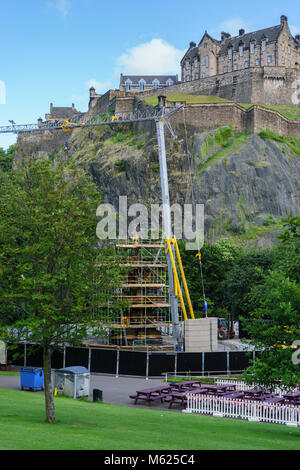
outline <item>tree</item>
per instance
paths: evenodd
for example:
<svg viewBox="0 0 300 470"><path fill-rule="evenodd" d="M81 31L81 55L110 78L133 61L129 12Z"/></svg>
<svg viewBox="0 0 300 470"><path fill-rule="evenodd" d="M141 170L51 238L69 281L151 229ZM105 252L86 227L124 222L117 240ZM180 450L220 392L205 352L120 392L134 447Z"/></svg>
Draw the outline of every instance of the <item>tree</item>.
<svg viewBox="0 0 300 470"><path fill-rule="evenodd" d="M281 234L277 238L281 240L284 242L288 240L299 240L300 238L300 216L296 216L294 217L291 213L288 218L281 219L286 230Z"/></svg>
<svg viewBox="0 0 300 470"><path fill-rule="evenodd" d="M72 164L64 162L35 161L29 158L21 163L17 171L0 173L0 305L2 336L7 340L18 341L22 338L41 345L43 350L43 363L45 382L45 396L46 418L48 422L55 422L55 414L51 384L51 353L55 347L64 343L78 344L91 333L91 328L99 332L101 315L95 313L95 306L106 306L108 299L112 300L116 289L120 286L122 274L115 262L107 263L107 251L97 248L96 227L96 210L100 202L100 194L97 188L83 171ZM123 306L116 302L112 315Z"/></svg>
<svg viewBox="0 0 300 470"><path fill-rule="evenodd" d="M209 308L209 314L216 316L228 316L228 311L224 303L224 295L222 283L228 272L230 272L243 249L237 247L228 239L222 239L212 244L205 243L201 251L202 268L204 289ZM203 315L204 313L202 304L203 298L201 272L199 261L196 257L197 252L185 251L183 243L180 243L181 252L187 280L193 305L198 309L198 314Z"/></svg>
<svg viewBox="0 0 300 470"><path fill-rule="evenodd" d="M249 294L252 287L263 282L263 273L265 273L271 268L273 259L272 250L268 249L264 249L250 248L251 249L241 251L240 256L236 259L234 264L231 268L225 275L220 287L223 293L224 304L234 317L237 320L241 315L248 316L248 312L253 308L253 299L249 300Z"/></svg>
<svg viewBox="0 0 300 470"><path fill-rule="evenodd" d="M6 151L2 148L0 148L0 169L3 171L9 171L12 169L15 151L16 149L16 145L11 145Z"/></svg>
<svg viewBox="0 0 300 470"><path fill-rule="evenodd" d="M272 389L278 386L284 386L288 388L296 387L300 380L299 364L294 364L293 357L295 350L294 343L300 339L300 286L294 281L290 281L283 272L271 271L264 276L264 283L252 288L250 296L258 306L251 313L251 320L244 321L251 338L250 342L259 352L259 358L255 360L255 364L246 370L245 375L246 380Z"/></svg>
<svg viewBox="0 0 300 470"><path fill-rule="evenodd" d="M288 278L300 284L300 268L299 270L300 262L300 238L298 239L289 238L285 241L275 246L273 250L273 257L272 270L278 270L285 273Z"/></svg>

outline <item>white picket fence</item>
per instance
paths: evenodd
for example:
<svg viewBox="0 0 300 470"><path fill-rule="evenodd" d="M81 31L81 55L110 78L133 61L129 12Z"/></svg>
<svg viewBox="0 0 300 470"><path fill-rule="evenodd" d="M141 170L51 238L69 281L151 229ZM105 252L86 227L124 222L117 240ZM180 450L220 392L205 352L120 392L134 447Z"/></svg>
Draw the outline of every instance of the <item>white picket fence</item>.
<svg viewBox="0 0 300 470"><path fill-rule="evenodd" d="M187 404L186 409L182 412L189 413L209 414L218 417L222 417L237 418L252 421L257 421L288 425L289 426L300 426L300 407L298 406L275 404L271 404L264 402L252 401L248 401L240 399L231 399L223 397L196 395L197 394L187 394Z"/></svg>
<svg viewBox="0 0 300 470"><path fill-rule="evenodd" d="M258 385L252 384L247 384L243 381L239 380L235 380L227 379L229 380L223 379L217 379L216 381L216 385L231 384L236 386L236 390L239 391L245 391L249 389L253 388ZM290 390L282 388L277 387L274 391L274 393L281 397L285 394L289 392L293 392L299 389L294 389Z"/></svg>

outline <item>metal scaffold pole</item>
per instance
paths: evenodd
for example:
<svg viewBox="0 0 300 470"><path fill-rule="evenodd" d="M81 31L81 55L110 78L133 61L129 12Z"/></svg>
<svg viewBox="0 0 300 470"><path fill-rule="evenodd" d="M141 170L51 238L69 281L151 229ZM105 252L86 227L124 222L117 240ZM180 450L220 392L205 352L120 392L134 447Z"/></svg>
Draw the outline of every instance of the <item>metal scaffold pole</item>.
<svg viewBox="0 0 300 470"><path fill-rule="evenodd" d="M168 179L168 175L165 144L164 125L163 117L155 121L156 122L159 156L160 174L162 194L163 210L163 218L164 236L169 239L173 238L172 226L171 221L170 201ZM175 348L180 342L180 334L178 308L178 301L175 292L173 268L169 251L167 253L167 259L169 283L169 296L171 308L172 325L174 344Z"/></svg>

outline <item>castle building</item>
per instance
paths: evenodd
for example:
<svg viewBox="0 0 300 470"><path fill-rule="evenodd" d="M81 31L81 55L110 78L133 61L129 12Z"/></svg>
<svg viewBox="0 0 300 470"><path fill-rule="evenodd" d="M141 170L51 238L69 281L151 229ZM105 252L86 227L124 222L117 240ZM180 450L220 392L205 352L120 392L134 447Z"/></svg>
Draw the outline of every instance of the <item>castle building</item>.
<svg viewBox="0 0 300 470"><path fill-rule="evenodd" d="M178 83L178 75L131 75L126 75L120 74L120 90L128 92L142 92L154 89L154 90L168 87L174 85Z"/></svg>
<svg viewBox="0 0 300 470"><path fill-rule="evenodd" d="M288 24L288 18L282 14L280 25L275 26L250 33L246 33L244 29L240 29L238 36L232 37L229 33L221 32L221 40L218 40L209 35L206 31L198 45L194 42L191 42L189 48L185 54L181 61L182 81L186 82L242 70L254 67L282 67L292 69L300 69L300 35L293 37Z"/></svg>
<svg viewBox="0 0 300 470"><path fill-rule="evenodd" d="M64 119L69 119L81 113L77 111L74 104L73 103L71 107L54 107L52 103L50 105L50 113L45 115L45 120L48 121L54 121Z"/></svg>

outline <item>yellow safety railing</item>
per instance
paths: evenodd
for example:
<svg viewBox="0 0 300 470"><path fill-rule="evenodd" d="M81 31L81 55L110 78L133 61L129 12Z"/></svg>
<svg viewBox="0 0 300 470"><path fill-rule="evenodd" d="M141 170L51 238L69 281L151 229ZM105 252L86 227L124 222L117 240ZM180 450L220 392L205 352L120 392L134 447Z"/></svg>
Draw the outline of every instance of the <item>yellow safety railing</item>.
<svg viewBox="0 0 300 470"><path fill-rule="evenodd" d="M169 253L172 265L174 277L174 286L175 294L177 298L179 297L184 317L186 321L188 318L187 311L181 289L180 283L173 251L171 246L174 246L178 264L180 271L185 293L189 309L189 312L192 319L195 319L193 308L191 301L188 287L181 258L180 252L177 241L175 235L172 239L166 238L166 245L167 243L166 253Z"/></svg>

